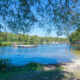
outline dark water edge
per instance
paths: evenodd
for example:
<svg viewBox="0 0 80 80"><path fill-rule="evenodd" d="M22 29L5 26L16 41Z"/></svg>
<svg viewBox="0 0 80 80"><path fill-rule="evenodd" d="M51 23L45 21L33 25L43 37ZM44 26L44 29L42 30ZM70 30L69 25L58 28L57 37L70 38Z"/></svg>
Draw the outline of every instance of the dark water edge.
<svg viewBox="0 0 80 80"><path fill-rule="evenodd" d="M78 50L76 49L80 50L80 44L70 44L73 49Z"/></svg>

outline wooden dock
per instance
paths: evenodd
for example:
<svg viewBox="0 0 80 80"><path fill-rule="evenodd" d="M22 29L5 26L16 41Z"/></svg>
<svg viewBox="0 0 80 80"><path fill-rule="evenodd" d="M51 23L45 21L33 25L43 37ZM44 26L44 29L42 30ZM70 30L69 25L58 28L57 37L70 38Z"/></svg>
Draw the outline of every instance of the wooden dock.
<svg viewBox="0 0 80 80"><path fill-rule="evenodd" d="M25 48L37 47L37 45L12 45L15 47L27 47Z"/></svg>

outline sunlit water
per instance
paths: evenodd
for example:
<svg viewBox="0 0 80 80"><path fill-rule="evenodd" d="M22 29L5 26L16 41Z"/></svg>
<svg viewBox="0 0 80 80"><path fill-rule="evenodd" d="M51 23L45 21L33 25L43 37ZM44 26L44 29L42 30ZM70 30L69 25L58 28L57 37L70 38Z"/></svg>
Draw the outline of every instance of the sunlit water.
<svg viewBox="0 0 80 80"><path fill-rule="evenodd" d="M77 49L77 46L72 45L68 44L60 44L58 45L38 45L37 47L33 48L29 48L15 47L7 46L9 47L0 47L0 59L9 59L11 64L17 66L25 65L26 64L31 62L35 62L45 64L55 64L60 63L69 62L73 59L80 56L80 47L79 45Z"/></svg>

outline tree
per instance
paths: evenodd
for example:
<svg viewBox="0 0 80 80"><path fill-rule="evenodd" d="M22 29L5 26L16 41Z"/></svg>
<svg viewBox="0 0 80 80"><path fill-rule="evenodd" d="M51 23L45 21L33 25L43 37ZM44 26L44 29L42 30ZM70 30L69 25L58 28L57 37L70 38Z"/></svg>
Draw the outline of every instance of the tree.
<svg viewBox="0 0 80 80"><path fill-rule="evenodd" d="M0 24L0 33L3 26Z"/></svg>
<svg viewBox="0 0 80 80"><path fill-rule="evenodd" d="M70 42L75 43L75 42L80 43L80 28L79 28L69 36L69 38Z"/></svg>
<svg viewBox="0 0 80 80"><path fill-rule="evenodd" d="M3 21L6 26L7 28L8 26L8 30L9 29L16 33L21 32L23 32L24 33L29 31L31 27L30 27L36 20L36 19L30 9L30 7L27 0L0 0L0 17L1 17Z"/></svg>
<svg viewBox="0 0 80 80"><path fill-rule="evenodd" d="M79 27L80 25L80 14L79 9L80 11L79 6L79 0L45 0L47 1L43 0L0 0L0 16L2 19L4 23L8 28L9 29L16 33L21 32L25 33L26 32L30 31L32 29L32 25L36 22L41 26L38 27L45 28L49 32L51 32L53 25L55 25L55 27L59 32L60 30L60 36L62 33L66 33L70 31L72 31L70 30L76 27ZM46 27L45 26L47 25L46 24L50 26ZM33 9L35 10L32 10Z"/></svg>
<svg viewBox="0 0 80 80"><path fill-rule="evenodd" d="M32 44L38 44L39 42L39 37L35 35L34 36L30 36L30 38L29 43Z"/></svg>

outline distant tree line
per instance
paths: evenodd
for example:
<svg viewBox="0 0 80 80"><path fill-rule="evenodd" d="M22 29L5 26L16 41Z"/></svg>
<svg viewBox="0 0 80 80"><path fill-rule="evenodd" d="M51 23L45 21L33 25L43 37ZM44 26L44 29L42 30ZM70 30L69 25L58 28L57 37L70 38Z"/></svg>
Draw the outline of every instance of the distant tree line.
<svg viewBox="0 0 80 80"><path fill-rule="evenodd" d="M70 42L75 43L80 43L80 29L79 27L76 31L72 32L72 33L69 37Z"/></svg>
<svg viewBox="0 0 80 80"><path fill-rule="evenodd" d="M58 42L68 42L68 39L67 38L63 38L49 37L40 37L36 35L32 36L27 35L23 34L16 34L3 32L0 32L0 42L26 42L28 44L32 44L45 43Z"/></svg>

